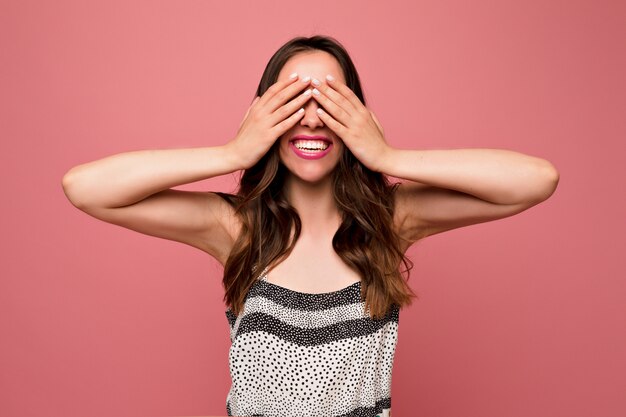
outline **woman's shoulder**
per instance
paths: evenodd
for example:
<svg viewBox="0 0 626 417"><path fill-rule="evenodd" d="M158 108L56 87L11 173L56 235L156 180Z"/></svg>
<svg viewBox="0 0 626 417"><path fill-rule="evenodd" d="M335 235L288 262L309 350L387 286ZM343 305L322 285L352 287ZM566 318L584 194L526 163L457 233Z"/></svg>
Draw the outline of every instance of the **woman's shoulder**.
<svg viewBox="0 0 626 417"><path fill-rule="evenodd" d="M219 197L226 202L232 207L235 208L238 203L240 202L241 198L241 197L235 194L228 193L216 191L212 191L208 193L211 194L215 195Z"/></svg>
<svg viewBox="0 0 626 417"><path fill-rule="evenodd" d="M213 206L215 206L213 213L215 215L219 218L228 230L235 230L234 237L237 237L242 224L240 216L237 211L237 207L241 200L241 197L237 195L223 192L212 191L208 193L211 197L213 201Z"/></svg>

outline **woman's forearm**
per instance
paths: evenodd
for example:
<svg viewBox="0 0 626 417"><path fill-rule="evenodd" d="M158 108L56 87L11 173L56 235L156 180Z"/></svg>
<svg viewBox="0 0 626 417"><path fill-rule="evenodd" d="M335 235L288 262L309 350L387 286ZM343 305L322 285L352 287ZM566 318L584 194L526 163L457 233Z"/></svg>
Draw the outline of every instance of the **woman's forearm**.
<svg viewBox="0 0 626 417"><path fill-rule="evenodd" d="M142 150L120 153L73 167L63 176L63 189L68 198L75 206L121 207L132 204L160 191L176 186L230 173L241 169L240 162L227 144L222 146L189 148Z"/></svg>
<svg viewBox="0 0 626 417"><path fill-rule="evenodd" d="M434 186L460 191L497 204L512 204L533 201L543 201L552 194L558 183L559 175L556 169L549 161L536 157L504 149L480 149L476 148L441 150L404 150L392 148L385 154L381 171L390 176L414 181Z"/></svg>

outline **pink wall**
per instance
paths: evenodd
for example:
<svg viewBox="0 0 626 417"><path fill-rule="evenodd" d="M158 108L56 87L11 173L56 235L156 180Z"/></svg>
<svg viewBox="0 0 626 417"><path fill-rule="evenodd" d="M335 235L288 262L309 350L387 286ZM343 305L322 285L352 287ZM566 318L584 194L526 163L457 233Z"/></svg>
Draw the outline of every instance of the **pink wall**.
<svg viewBox="0 0 626 417"><path fill-rule="evenodd" d="M429 1L383 2L345 1L283 2L25 1L2 2L0 15L1 85L2 254L0 288L0 416L141 416L224 415L228 387L228 327L222 302L221 271L217 263L196 249L100 222L73 208L61 190L61 177L72 166L111 154L138 149L220 145L233 136L270 55L294 35L331 34L347 45L360 72L370 107L377 113L393 146L418 148L506 148L546 158L555 164L561 175L559 187L550 200L514 217L436 235L417 244L410 253L416 265L410 283L422 298L402 313L393 382L393 408L395 417L577 417L626 415L625 243L626 64L624 50L626 8L621 1ZM226 177L180 187L191 190L232 190L234 178Z"/></svg>

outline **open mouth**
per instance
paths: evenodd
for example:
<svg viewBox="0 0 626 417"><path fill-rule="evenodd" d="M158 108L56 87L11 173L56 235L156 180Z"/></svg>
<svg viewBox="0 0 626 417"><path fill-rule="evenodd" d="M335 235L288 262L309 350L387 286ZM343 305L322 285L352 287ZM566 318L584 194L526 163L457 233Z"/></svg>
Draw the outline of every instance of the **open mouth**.
<svg viewBox="0 0 626 417"><path fill-rule="evenodd" d="M327 142L320 140L303 140L299 139L292 141L295 147L300 150L313 152L316 151L322 151L328 148L330 144Z"/></svg>
<svg viewBox="0 0 626 417"><path fill-rule="evenodd" d="M322 136L305 136L302 135L293 137L290 141L290 146L299 157L306 159L317 159L327 154L332 147L332 141L326 137Z"/></svg>

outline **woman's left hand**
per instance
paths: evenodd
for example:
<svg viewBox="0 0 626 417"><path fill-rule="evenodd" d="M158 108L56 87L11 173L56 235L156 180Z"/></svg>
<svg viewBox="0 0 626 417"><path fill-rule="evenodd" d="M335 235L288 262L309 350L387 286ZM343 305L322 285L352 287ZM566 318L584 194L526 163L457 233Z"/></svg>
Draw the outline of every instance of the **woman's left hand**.
<svg viewBox="0 0 626 417"><path fill-rule="evenodd" d="M340 137L356 158L373 171L381 172L382 161L392 148L385 141L383 129L373 112L363 105L359 99L348 86L331 77L327 77L326 82L321 82L314 90L312 96L326 111L321 108L317 110L319 117L336 135Z"/></svg>

